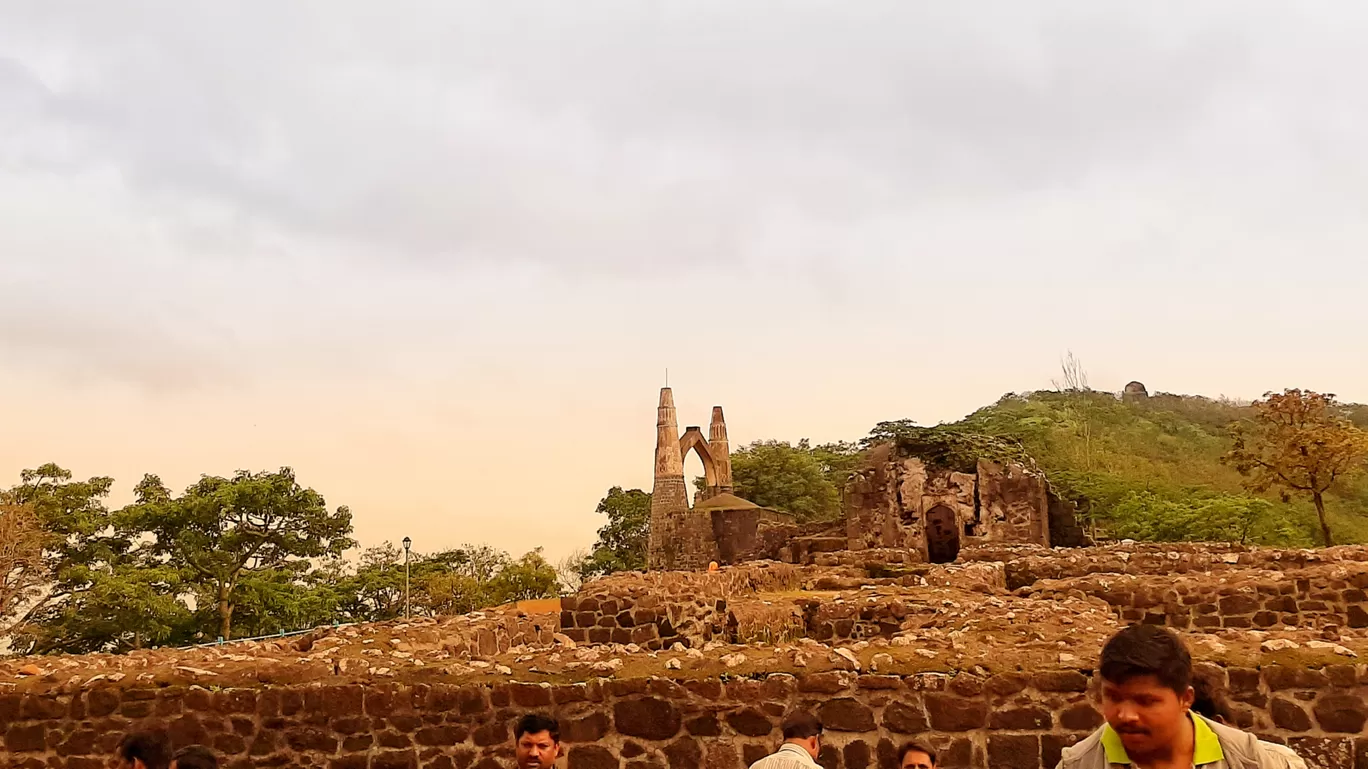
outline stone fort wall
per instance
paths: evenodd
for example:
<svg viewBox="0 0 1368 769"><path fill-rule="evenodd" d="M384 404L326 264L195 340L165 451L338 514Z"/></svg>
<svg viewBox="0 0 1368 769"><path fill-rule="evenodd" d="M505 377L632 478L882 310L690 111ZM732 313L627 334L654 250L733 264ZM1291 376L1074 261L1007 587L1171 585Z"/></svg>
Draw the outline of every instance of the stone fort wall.
<svg viewBox="0 0 1368 769"><path fill-rule="evenodd" d="M386 683L211 689L196 687L136 688L98 687L79 692L0 695L0 720L5 766L20 769L102 769L123 732L147 724L167 725L178 744L207 743L226 756L229 769L288 766L344 769L490 769L511 767L511 726L525 711L549 711L561 719L569 769L739 769L778 746L780 717L792 707L807 708L819 714L828 729L820 763L828 769L893 768L895 745L912 738L939 750L944 767L1053 768L1062 748L1077 741L1102 722L1090 699L1091 677L1081 670L1059 669L992 675L924 673L903 676L828 672L803 675L779 674L736 680L673 680L658 677L565 684L510 683L454 685ZM1315 766L1340 769L1368 768L1368 739L1361 735L1368 716L1368 667L1345 664L1311 668L1272 666L1262 669L1206 666L1204 671L1240 725L1295 748Z"/></svg>

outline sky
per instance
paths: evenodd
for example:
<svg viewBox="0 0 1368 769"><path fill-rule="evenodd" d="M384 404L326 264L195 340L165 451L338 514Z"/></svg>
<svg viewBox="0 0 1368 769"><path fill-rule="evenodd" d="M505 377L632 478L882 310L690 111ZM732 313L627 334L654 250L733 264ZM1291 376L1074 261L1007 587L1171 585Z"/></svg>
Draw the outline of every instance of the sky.
<svg viewBox="0 0 1368 769"><path fill-rule="evenodd" d="M1157 391L1248 397L1295 385L1368 402L1364 288L1368 272L1368 7L1346 2L769 2L469 2L0 0L0 486L45 461L117 480L110 504L123 504L144 472L182 489L202 475L291 467L333 505L349 505L363 546L410 537L419 552L484 541L517 554L540 545L553 560L595 541L596 503L611 485L650 488L657 395L668 368L683 426L707 423L712 404L725 406L734 447L758 439L858 439L882 419L953 420L1009 392L1049 387L1067 350L1081 358L1095 388L1117 390L1134 378Z"/></svg>

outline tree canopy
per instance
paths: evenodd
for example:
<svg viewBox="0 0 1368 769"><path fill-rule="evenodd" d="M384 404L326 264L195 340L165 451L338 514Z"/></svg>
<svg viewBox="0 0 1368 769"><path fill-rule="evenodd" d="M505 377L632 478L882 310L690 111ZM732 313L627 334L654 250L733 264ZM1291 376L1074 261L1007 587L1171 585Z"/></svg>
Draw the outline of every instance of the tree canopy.
<svg viewBox="0 0 1368 769"><path fill-rule="evenodd" d="M1326 514L1324 495L1346 476L1361 471L1368 454L1368 433L1353 424L1333 395L1287 388L1283 393L1268 393L1263 400L1255 403L1253 416L1232 426L1233 446L1224 459L1246 477L1246 486L1252 491L1263 492L1275 487L1309 495L1315 507L1324 545L1330 547L1334 539Z"/></svg>

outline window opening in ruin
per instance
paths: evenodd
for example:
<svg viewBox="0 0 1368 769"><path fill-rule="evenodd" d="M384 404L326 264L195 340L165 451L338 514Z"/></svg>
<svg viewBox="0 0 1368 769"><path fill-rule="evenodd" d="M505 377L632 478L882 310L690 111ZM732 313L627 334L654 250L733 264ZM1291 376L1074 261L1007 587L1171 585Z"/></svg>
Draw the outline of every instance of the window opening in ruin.
<svg viewBox="0 0 1368 769"><path fill-rule="evenodd" d="M957 558L960 545L959 527L954 511L945 505L937 505L926 514L925 532L928 560L933 563L951 563Z"/></svg>
<svg viewBox="0 0 1368 769"><path fill-rule="evenodd" d="M697 451L690 450L684 457L684 476L687 480L688 496L691 508L695 507L699 499L699 479L706 477L703 461Z"/></svg>

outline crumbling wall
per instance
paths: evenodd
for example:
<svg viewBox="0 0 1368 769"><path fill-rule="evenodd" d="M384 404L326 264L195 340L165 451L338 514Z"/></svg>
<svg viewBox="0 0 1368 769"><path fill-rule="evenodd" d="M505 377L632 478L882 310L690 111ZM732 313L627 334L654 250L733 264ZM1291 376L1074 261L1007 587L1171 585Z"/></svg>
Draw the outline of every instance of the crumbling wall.
<svg viewBox="0 0 1368 769"><path fill-rule="evenodd" d="M1045 546L1050 545L1050 494L1045 477L1038 471L1019 464L1001 464L980 459L973 473L928 466L921 458L903 456L891 446L881 446L870 453L866 466L852 475L845 489L846 548L853 551L869 549L901 549L930 561L953 560L959 548L986 543L1024 543ZM1062 507L1055 514L1065 516Z"/></svg>
<svg viewBox="0 0 1368 769"><path fill-rule="evenodd" d="M1281 572L1271 571L1224 572L1230 576L1192 575L1159 576L1145 575L1095 575L1059 580L1044 580L1031 590L1032 597L1058 600L1081 594L1102 599L1114 607L1124 621L1157 623L1178 629L1259 628L1264 629L1286 626L1297 628L1368 628L1368 563L1347 563Z"/></svg>
<svg viewBox="0 0 1368 769"><path fill-rule="evenodd" d="M816 712L826 727L820 763L828 769L893 768L897 743L914 737L939 751L943 767L992 767L996 769L1053 769L1062 750L1102 723L1090 697L1090 675L1072 668L1028 672L886 675L833 672L798 675L783 673L739 680L642 678L557 685L547 683L318 685L210 690L198 687L124 688L101 686L81 691L0 695L0 731L3 735L6 766L22 769L94 769L104 767L123 732L145 725L167 724L177 745L202 742L225 755L228 769L273 766L337 769L504 769L511 764L512 723L526 711L550 712L561 720L568 769L741 769L777 747L781 716L795 707ZM1329 769L1368 769L1368 741L1360 737L1368 715L1365 666L1339 665L1317 669L1274 666L1261 669L1208 667L1203 671L1235 721L1268 739L1289 744L1315 765Z"/></svg>

